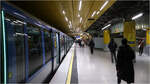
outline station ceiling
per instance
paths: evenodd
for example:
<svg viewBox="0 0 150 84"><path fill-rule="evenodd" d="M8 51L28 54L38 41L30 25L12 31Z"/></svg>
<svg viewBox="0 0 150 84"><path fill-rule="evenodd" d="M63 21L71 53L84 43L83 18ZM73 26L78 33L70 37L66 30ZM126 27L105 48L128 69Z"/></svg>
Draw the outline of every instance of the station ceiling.
<svg viewBox="0 0 150 84"><path fill-rule="evenodd" d="M67 34L72 35L76 35L77 33L86 31L100 16L104 14L104 12L110 8L116 1L117 0L51 0L45 1L46 0L42 1L8 1L11 3L22 9L24 11L46 23L58 29ZM102 7L107 1L109 1L108 2L104 8L100 11L100 10ZM81 8L79 11L79 6L81 2ZM99 14L98 12L99 10Z"/></svg>
<svg viewBox="0 0 150 84"><path fill-rule="evenodd" d="M149 15L149 11L150 9L149 4L150 4L149 0L118 0L106 11L105 12L105 13L94 22L86 31L90 31L95 30L99 31L105 26L108 24L116 24L116 23L126 19L127 20L128 18L128 20L132 18L134 16L140 13L143 13Z"/></svg>

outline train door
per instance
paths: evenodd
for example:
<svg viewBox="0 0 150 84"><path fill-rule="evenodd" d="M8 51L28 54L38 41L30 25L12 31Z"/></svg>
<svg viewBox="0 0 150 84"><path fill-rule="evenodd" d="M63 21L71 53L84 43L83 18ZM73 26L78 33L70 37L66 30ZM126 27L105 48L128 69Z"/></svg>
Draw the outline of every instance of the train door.
<svg viewBox="0 0 150 84"><path fill-rule="evenodd" d="M54 70L56 70L56 69L59 65L59 56L60 58L59 54L60 56L59 51L59 38L58 33L54 33L53 37L54 43Z"/></svg>
<svg viewBox="0 0 150 84"><path fill-rule="evenodd" d="M7 71L3 71L6 73L7 73L7 81L8 83L17 82L23 82L25 78L25 38L24 29L25 23L22 21L13 16L9 15L10 14L5 14L5 21L6 37L6 45L7 43L6 47L7 65Z"/></svg>
<svg viewBox="0 0 150 84"><path fill-rule="evenodd" d="M67 53L67 40L66 36L64 36L65 42L65 56Z"/></svg>
<svg viewBox="0 0 150 84"><path fill-rule="evenodd" d="M64 41L64 36L62 34L60 37L60 46L61 50L60 48L61 56L60 60L61 62L64 56L65 52L64 48L65 50Z"/></svg>
<svg viewBox="0 0 150 84"><path fill-rule="evenodd" d="M52 43L51 36L51 32L50 32L46 30L44 30L44 43L45 51L44 49L45 53L45 63L48 63L52 58ZM49 71L52 71L52 62L51 60L51 65L49 67Z"/></svg>

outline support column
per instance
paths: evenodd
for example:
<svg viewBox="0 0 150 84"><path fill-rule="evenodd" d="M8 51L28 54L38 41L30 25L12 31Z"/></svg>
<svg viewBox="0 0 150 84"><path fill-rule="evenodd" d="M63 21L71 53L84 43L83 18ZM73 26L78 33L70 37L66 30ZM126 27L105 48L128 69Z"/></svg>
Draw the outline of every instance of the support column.
<svg viewBox="0 0 150 84"><path fill-rule="evenodd" d="M105 46L104 51L109 51L108 46L108 45L110 41L110 31L108 30L104 30L103 35L104 33L104 42Z"/></svg>
<svg viewBox="0 0 150 84"><path fill-rule="evenodd" d="M127 39L128 41L128 43L130 46L131 47L134 49L136 45L136 32L135 25L135 21L125 21L123 25L124 25L123 37Z"/></svg>
<svg viewBox="0 0 150 84"><path fill-rule="evenodd" d="M149 57L150 55L150 28L148 28L146 32L146 49L145 47L146 52L145 52Z"/></svg>

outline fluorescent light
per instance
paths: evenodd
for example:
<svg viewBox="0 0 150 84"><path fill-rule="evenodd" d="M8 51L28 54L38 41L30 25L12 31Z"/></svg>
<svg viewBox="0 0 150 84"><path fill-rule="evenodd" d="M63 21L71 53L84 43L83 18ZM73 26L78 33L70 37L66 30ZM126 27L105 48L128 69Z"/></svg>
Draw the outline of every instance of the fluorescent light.
<svg viewBox="0 0 150 84"><path fill-rule="evenodd" d="M144 15L142 14L144 13L141 13L137 15L133 17L132 16L132 20L134 20Z"/></svg>
<svg viewBox="0 0 150 84"><path fill-rule="evenodd" d="M102 28L102 30L106 29L108 27L112 25L110 24L108 24L108 25Z"/></svg>
<svg viewBox="0 0 150 84"><path fill-rule="evenodd" d="M71 25L71 21L69 21L70 26Z"/></svg>
<svg viewBox="0 0 150 84"><path fill-rule="evenodd" d="M63 11L64 16L66 14L64 10Z"/></svg>
<svg viewBox="0 0 150 84"><path fill-rule="evenodd" d="M91 17L93 17L95 15L96 11L94 11Z"/></svg>
<svg viewBox="0 0 150 84"><path fill-rule="evenodd" d="M79 17L80 17L79 13L78 16Z"/></svg>
<svg viewBox="0 0 150 84"><path fill-rule="evenodd" d="M97 16L100 12L99 10L97 13Z"/></svg>
<svg viewBox="0 0 150 84"><path fill-rule="evenodd" d="M65 19L68 23L68 18L66 17L65 18Z"/></svg>
<svg viewBox="0 0 150 84"><path fill-rule="evenodd" d="M79 7L79 12L81 10L82 2L81 0L80 0Z"/></svg>
<svg viewBox="0 0 150 84"><path fill-rule="evenodd" d="M82 16L80 19L80 24L82 20Z"/></svg>
<svg viewBox="0 0 150 84"><path fill-rule="evenodd" d="M100 11L107 5L108 1L106 1L100 9Z"/></svg>

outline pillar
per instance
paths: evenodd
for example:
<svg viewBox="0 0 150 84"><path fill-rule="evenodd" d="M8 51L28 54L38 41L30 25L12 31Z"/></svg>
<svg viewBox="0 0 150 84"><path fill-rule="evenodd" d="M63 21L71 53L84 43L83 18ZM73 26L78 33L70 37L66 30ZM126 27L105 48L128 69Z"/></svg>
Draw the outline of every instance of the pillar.
<svg viewBox="0 0 150 84"><path fill-rule="evenodd" d="M104 30L103 35L104 33L104 42L105 46L104 50L107 51L109 51L108 46L108 45L110 41L110 31L108 30Z"/></svg>
<svg viewBox="0 0 150 84"><path fill-rule="evenodd" d="M146 35L146 44L145 51L146 49L145 53L149 56L150 56L150 28L147 28Z"/></svg>
<svg viewBox="0 0 150 84"><path fill-rule="evenodd" d="M127 39L128 41L129 46L130 44L130 47L135 48L136 44L136 32L135 25L135 21L125 21L123 25L124 25L123 37Z"/></svg>

